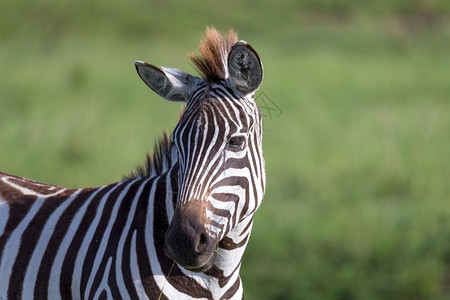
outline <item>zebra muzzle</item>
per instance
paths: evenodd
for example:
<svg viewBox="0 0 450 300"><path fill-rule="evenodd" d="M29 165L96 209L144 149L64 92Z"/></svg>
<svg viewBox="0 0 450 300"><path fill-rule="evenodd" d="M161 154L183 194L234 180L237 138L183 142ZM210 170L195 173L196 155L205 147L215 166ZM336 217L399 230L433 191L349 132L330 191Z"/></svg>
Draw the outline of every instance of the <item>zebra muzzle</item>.
<svg viewBox="0 0 450 300"><path fill-rule="evenodd" d="M214 263L216 255L215 248L217 240L209 235L205 228L207 219L201 201L189 201L186 205L176 208L171 222L165 235L165 242L164 249L166 256L174 260L183 268L196 272L203 272L211 268Z"/></svg>

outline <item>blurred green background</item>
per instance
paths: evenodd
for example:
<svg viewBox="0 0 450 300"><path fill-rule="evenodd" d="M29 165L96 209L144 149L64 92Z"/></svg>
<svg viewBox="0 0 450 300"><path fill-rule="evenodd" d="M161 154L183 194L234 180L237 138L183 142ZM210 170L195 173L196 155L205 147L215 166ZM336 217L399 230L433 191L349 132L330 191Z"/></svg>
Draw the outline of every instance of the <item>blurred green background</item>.
<svg viewBox="0 0 450 300"><path fill-rule="evenodd" d="M86 1L50 0L30 1L2 0L0 9L0 170L45 182L72 187L95 186L117 181L144 160L144 156L164 129L173 129L181 105L164 101L150 91L136 74L133 63L137 59L194 72L186 54L196 51L200 36L208 24L223 30L233 28L260 53L265 69L264 83L257 95L264 115L264 143L268 184L265 199L256 216L252 237L241 268L247 299L450 299L450 0L397 0L359 1L355 0L203 1Z"/></svg>

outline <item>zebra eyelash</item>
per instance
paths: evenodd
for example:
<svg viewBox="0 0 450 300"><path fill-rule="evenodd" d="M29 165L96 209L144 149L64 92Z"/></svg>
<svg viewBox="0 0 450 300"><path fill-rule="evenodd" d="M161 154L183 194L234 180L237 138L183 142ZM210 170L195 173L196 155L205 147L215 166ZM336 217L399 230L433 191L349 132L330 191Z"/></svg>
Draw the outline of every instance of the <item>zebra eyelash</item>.
<svg viewBox="0 0 450 300"><path fill-rule="evenodd" d="M227 144L227 148L232 151L239 151L244 149L246 144L246 140L247 140L246 136L242 135L237 135L239 136L233 136L228 139Z"/></svg>

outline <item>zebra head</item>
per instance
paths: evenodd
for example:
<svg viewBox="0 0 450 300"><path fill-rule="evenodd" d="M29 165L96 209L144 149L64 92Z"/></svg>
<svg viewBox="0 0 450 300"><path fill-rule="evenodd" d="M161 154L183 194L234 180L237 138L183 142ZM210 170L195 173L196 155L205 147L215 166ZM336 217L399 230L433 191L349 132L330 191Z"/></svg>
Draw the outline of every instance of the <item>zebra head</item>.
<svg viewBox="0 0 450 300"><path fill-rule="evenodd" d="M226 39L214 30L209 30L200 48L201 55L191 57L203 78L193 76L176 69L157 67L141 61L136 62L137 71L145 83L160 96L171 101L184 101L187 105L173 133L171 145L178 169L177 180L177 199L170 223L165 235L165 254L183 267L192 271L201 272L210 269L216 260L217 246L226 251L241 247L245 248L250 232L254 213L262 199L265 186L264 160L262 150L262 125L261 115L254 99L255 92L262 83L263 72L262 64L256 51L244 41L237 41L236 35L231 30Z"/></svg>

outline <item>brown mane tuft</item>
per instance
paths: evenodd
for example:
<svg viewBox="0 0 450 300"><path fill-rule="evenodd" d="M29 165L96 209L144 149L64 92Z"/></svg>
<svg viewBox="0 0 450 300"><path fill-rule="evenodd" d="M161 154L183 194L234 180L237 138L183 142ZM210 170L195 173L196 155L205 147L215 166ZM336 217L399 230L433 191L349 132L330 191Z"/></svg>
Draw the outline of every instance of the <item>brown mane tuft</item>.
<svg viewBox="0 0 450 300"><path fill-rule="evenodd" d="M221 34L214 28L208 27L200 43L199 48L200 54L196 55L191 53L190 57L196 68L203 78L207 80L214 81L226 78L227 74L227 61L228 55L232 47L238 40L236 32L230 29L226 34Z"/></svg>
<svg viewBox="0 0 450 300"><path fill-rule="evenodd" d="M227 65L228 55L232 47L238 40L236 32L232 30L223 35L214 28L208 27L200 43L199 47L200 55L191 54L190 57L196 68L203 78L210 81L217 81L226 78L228 74ZM171 153L171 143L169 133L164 132L162 138L155 142L154 150L152 154L147 154L147 159L145 164L137 166L129 175L123 177L123 180L130 180L140 178L151 178L160 175L168 169L171 165L172 160Z"/></svg>

